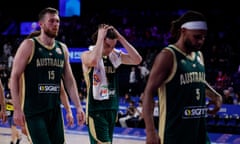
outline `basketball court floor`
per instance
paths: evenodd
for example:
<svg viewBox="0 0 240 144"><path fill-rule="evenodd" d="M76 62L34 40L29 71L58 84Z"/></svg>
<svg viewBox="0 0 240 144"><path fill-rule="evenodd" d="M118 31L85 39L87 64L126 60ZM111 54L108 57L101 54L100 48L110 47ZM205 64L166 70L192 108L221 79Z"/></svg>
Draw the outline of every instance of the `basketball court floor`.
<svg viewBox="0 0 240 144"><path fill-rule="evenodd" d="M113 144L145 144L146 135L145 130L146 129L138 128L125 128L115 127L114 133ZM79 126L75 124L76 125L74 125L70 127L65 127L66 144L89 144L88 133L87 125ZM211 140L211 144L240 144L240 135L238 134L234 134L214 133L209 133L209 134ZM11 137L11 133L8 122L3 124L0 120L0 144L10 144ZM29 144L25 136L22 136L22 140L21 140L20 144ZM73 108L72 110L74 114L75 113L75 109ZM65 115L65 111L63 108L63 114ZM64 122L66 123L65 117L64 118Z"/></svg>
<svg viewBox="0 0 240 144"><path fill-rule="evenodd" d="M145 144L146 135L144 134L143 136L144 130L145 129L126 128L124 129L116 127L116 131L115 131L113 140L113 144ZM82 127L84 128L76 128L72 129L70 128L66 128L65 132L66 140L67 144L89 144L88 135L86 128L86 126ZM209 133L210 138L211 140L211 144L240 144L240 135L231 134L213 133ZM11 134L10 128L3 126L0 125L0 144L10 144ZM23 134L20 144L30 144L27 140L25 136Z"/></svg>
<svg viewBox="0 0 240 144"><path fill-rule="evenodd" d="M87 131L66 130L66 140L67 144L89 144L88 136ZM144 144L144 137L133 136L129 135L124 135L114 134L114 137L113 144ZM4 127L0 127L0 144L10 144L11 137L11 133L10 128ZM22 140L21 140L20 144L29 144L29 143L26 138L27 137L22 136Z"/></svg>

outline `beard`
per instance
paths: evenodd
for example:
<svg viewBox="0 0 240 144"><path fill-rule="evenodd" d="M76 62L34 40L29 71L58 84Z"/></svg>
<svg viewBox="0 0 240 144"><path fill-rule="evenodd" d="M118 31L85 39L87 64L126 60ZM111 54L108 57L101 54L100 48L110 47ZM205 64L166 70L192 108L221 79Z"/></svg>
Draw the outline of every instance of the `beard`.
<svg viewBox="0 0 240 144"><path fill-rule="evenodd" d="M187 53L190 53L194 51L199 51L201 47L200 45L193 45L191 41L188 39L186 39L184 43L184 45L187 51Z"/></svg>
<svg viewBox="0 0 240 144"><path fill-rule="evenodd" d="M44 32L48 37L52 38L56 38L58 34L58 31L54 32L49 29L44 29Z"/></svg>

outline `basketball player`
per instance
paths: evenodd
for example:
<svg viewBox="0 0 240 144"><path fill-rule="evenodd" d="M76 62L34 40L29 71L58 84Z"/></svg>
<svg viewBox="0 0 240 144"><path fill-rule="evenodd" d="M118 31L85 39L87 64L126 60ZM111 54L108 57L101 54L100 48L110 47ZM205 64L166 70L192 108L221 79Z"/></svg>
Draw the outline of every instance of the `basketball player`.
<svg viewBox="0 0 240 144"><path fill-rule="evenodd" d="M39 12L39 23L41 31L40 35L31 39L25 39L20 45L16 53L11 74L11 93L13 98L14 112L14 122L20 126L24 126L26 121L26 127L32 142L35 144L64 144L65 142L63 122L60 104L60 93L61 81L62 79L67 92L76 107L77 117L77 121L80 126L85 123L85 115L80 102L78 95L76 83L73 75L69 61L69 56L67 48L65 44L55 40L58 33L60 21L58 10L48 7ZM23 78L23 82L22 98L20 92L20 83L19 83L21 77ZM21 103L24 105L22 110Z"/></svg>
<svg viewBox="0 0 240 144"><path fill-rule="evenodd" d="M207 33L207 24L205 18L201 13L193 11L188 11L179 18L172 22L171 33L173 38L170 45L166 47L158 54L152 67L148 81L144 91L143 102L143 112L146 128L146 144L209 144L210 142L207 134L205 120L208 113L215 114L220 109L222 102L222 97L208 85L205 79L205 72L203 56L200 50L205 40ZM159 102L159 123L158 134L154 126L153 113L153 97L156 92L158 92ZM210 104L214 105L211 110L205 105L206 101L205 92L210 99Z"/></svg>
<svg viewBox="0 0 240 144"><path fill-rule="evenodd" d="M89 128L90 144L111 144L112 142L114 127L117 121L117 114L119 105L118 100L118 92L117 69L121 64L137 65L141 62L142 58L135 48L116 30L113 26L104 24L100 24L97 31L93 35L94 45L89 47L89 51L83 52L81 56L82 61L82 65L84 76L87 86L88 91L87 102L87 123ZM124 52L115 48L117 41L127 50L127 53Z"/></svg>

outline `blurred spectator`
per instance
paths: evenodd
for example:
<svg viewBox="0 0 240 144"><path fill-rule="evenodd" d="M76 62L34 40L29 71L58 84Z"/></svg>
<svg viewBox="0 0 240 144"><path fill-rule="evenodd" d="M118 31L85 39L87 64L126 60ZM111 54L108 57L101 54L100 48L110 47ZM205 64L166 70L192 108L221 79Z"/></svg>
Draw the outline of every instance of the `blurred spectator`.
<svg viewBox="0 0 240 144"><path fill-rule="evenodd" d="M142 114L142 107L143 109L142 104L142 100L140 100L139 99L138 104L136 108L136 110L135 117L139 119L137 120L142 120L143 119Z"/></svg>
<svg viewBox="0 0 240 144"><path fill-rule="evenodd" d="M79 93L81 96L81 101L85 99L87 95L87 88L86 83L83 77L82 76L79 86Z"/></svg>
<svg viewBox="0 0 240 144"><path fill-rule="evenodd" d="M158 129L158 126L159 122L158 124L159 116L159 104L158 100L155 100L154 103L154 108L153 112L154 122L156 129Z"/></svg>
<svg viewBox="0 0 240 144"><path fill-rule="evenodd" d="M138 104L136 108L136 111L134 117L130 118L127 120L126 121L128 127L143 128L145 127L144 122L142 115L142 107L143 109L142 104L142 100L140 100L139 99Z"/></svg>
<svg viewBox="0 0 240 144"><path fill-rule="evenodd" d="M3 46L3 55L8 56L8 55L12 55L12 50L13 48L11 43L10 42L6 42Z"/></svg>
<svg viewBox="0 0 240 144"><path fill-rule="evenodd" d="M11 71L14 57L11 53L11 55L8 55L8 66L7 67L9 71Z"/></svg>
<svg viewBox="0 0 240 144"><path fill-rule="evenodd" d="M137 75L137 71L135 66L132 66L131 69L129 76L129 94L132 96L136 96L137 94L137 86L138 82Z"/></svg>
<svg viewBox="0 0 240 144"><path fill-rule="evenodd" d="M240 91L237 91L235 94L234 104L236 105L240 105Z"/></svg>
<svg viewBox="0 0 240 144"><path fill-rule="evenodd" d="M230 78L227 74L227 73L220 70L219 70L216 77L215 83L215 87L217 91L221 91L225 89L226 87L227 89L227 87L230 83Z"/></svg>
<svg viewBox="0 0 240 144"><path fill-rule="evenodd" d="M127 120L135 117L136 111L135 102L134 101L130 101L129 105L127 109L127 111L125 115L126 116L124 116L120 118L119 117L119 122L121 126L121 127L125 128L128 127L127 124L126 120L127 122Z"/></svg>
<svg viewBox="0 0 240 144"><path fill-rule="evenodd" d="M120 101L121 104L128 104L132 101L131 96L127 91L124 95L124 96Z"/></svg>
<svg viewBox="0 0 240 144"><path fill-rule="evenodd" d="M233 97L229 94L231 94L229 90L227 89L226 88L223 92L223 104L233 104Z"/></svg>
<svg viewBox="0 0 240 144"><path fill-rule="evenodd" d="M145 64L144 66L142 62L138 67L138 68L140 71L140 78L142 82L146 82L148 76L150 71L149 70L146 66Z"/></svg>
<svg viewBox="0 0 240 144"><path fill-rule="evenodd" d="M239 64L237 71L233 73L232 78L232 84L234 88L236 91L240 91L240 66Z"/></svg>
<svg viewBox="0 0 240 144"><path fill-rule="evenodd" d="M148 76L150 72L147 68L143 63L143 61L138 67L140 73L140 77L138 83L138 88L139 88L138 92L141 94L144 90L148 77Z"/></svg>

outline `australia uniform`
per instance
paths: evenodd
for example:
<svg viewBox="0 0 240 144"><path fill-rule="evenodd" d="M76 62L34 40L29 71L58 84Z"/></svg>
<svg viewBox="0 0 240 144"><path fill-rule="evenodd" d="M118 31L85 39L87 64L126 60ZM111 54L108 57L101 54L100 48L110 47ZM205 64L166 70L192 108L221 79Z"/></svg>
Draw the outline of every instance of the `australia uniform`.
<svg viewBox="0 0 240 144"><path fill-rule="evenodd" d="M108 142L112 142L112 138L115 125L115 124L117 120L117 113L119 105L118 94L119 90L118 89L118 81L117 70L113 65L109 58L109 56L105 56L102 58L106 75L107 83L107 89L104 90L99 93L99 95L104 95L105 91L106 90L108 94L108 98L103 100L96 100L93 95L93 85L98 82L99 78L94 75L94 68L91 68L89 72L84 74L87 86L88 91L87 104L87 123L88 125L91 144L95 144L98 142L104 143Z"/></svg>
<svg viewBox="0 0 240 144"><path fill-rule="evenodd" d="M165 84L160 87L159 91L159 106L160 110L159 129L159 134L161 138L161 143L166 144L204 144L209 143L205 124L205 118L207 115L207 109L205 105L205 70L204 65L202 61L202 56L200 52L193 52L191 57L186 55L186 54L178 49L174 45L169 45L166 49L170 50L174 56L174 62L172 72L166 81Z"/></svg>
<svg viewBox="0 0 240 144"><path fill-rule="evenodd" d="M23 108L26 118L27 128L31 136L32 142L35 144L64 144L64 136L62 119L62 115L60 105L60 81L62 76L64 64L64 52L61 46L60 42L56 41L54 46L50 48L45 46L41 43L35 38L33 38L34 44L33 53L30 59L28 64L25 69L23 76L22 82L23 90L22 89ZM37 140L34 139L37 138Z"/></svg>

